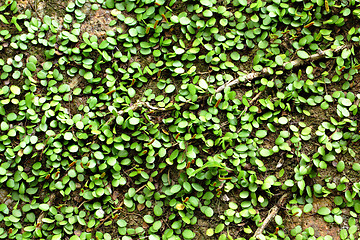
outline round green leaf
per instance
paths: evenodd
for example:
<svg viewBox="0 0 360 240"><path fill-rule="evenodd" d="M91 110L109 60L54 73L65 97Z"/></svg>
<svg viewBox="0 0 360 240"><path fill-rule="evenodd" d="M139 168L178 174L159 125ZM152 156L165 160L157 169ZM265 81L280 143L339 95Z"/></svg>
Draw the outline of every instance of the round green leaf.
<svg viewBox="0 0 360 240"><path fill-rule="evenodd" d="M135 96L136 92L134 88L130 87L128 90L128 94L130 98L133 98Z"/></svg>
<svg viewBox="0 0 360 240"><path fill-rule="evenodd" d="M104 159L104 156L102 152L98 151L97 150L94 154L94 156L96 159L100 159L100 160Z"/></svg>
<svg viewBox="0 0 360 240"><path fill-rule="evenodd" d="M326 216L324 215L329 215L331 212L329 208L325 207L321 207L317 212L318 214L322 215Z"/></svg>
<svg viewBox="0 0 360 240"><path fill-rule="evenodd" d="M195 237L195 233L188 229L185 229L182 234L185 239L193 239Z"/></svg>
<svg viewBox="0 0 360 240"><path fill-rule="evenodd" d="M342 160L338 162L336 168L337 166L337 171L339 172L343 172L345 168L345 165L344 160L343 162Z"/></svg>
<svg viewBox="0 0 360 240"><path fill-rule="evenodd" d="M258 130L257 132L256 130L256 135L255 133L256 137L261 138L263 138L267 136L267 131L265 130Z"/></svg>
<svg viewBox="0 0 360 240"><path fill-rule="evenodd" d="M310 57L310 55L306 52L302 50L298 50L300 51L297 51L297 55L302 59L306 59Z"/></svg>
<svg viewBox="0 0 360 240"><path fill-rule="evenodd" d="M14 85L11 85L10 90L10 91L16 95L20 95L21 91L21 90L18 86Z"/></svg>
<svg viewBox="0 0 360 240"><path fill-rule="evenodd" d="M182 187L180 186L182 185L177 184L175 185L173 185L170 190L171 193L174 194L180 191Z"/></svg>
<svg viewBox="0 0 360 240"><path fill-rule="evenodd" d="M140 121L140 119L138 118L133 117L129 119L129 123L132 125L137 125Z"/></svg>
<svg viewBox="0 0 360 240"><path fill-rule="evenodd" d="M70 132L66 132L64 135L64 139L67 140L71 140L73 138L73 134Z"/></svg>
<svg viewBox="0 0 360 240"><path fill-rule="evenodd" d="M180 22L182 25L186 25L190 24L191 20L190 19L186 17L182 17L181 19L180 17Z"/></svg>
<svg viewBox="0 0 360 240"><path fill-rule="evenodd" d="M146 223L150 224L154 222L154 220L153 216L149 215L145 215L143 218Z"/></svg>
<svg viewBox="0 0 360 240"><path fill-rule="evenodd" d="M288 119L285 117L280 117L278 121L279 121L280 124L284 125L288 123Z"/></svg>
<svg viewBox="0 0 360 240"><path fill-rule="evenodd" d="M36 69L36 65L32 62L27 62L26 66L30 71L34 72Z"/></svg>
<svg viewBox="0 0 360 240"><path fill-rule="evenodd" d="M93 73L91 72L87 72L84 74L84 78L87 80L93 79Z"/></svg>
<svg viewBox="0 0 360 240"><path fill-rule="evenodd" d="M305 205L303 209L303 212L306 213L310 212L313 208L313 205L309 203Z"/></svg>
<svg viewBox="0 0 360 240"><path fill-rule="evenodd" d="M171 93L176 89L175 85L171 84L169 85L165 88L165 92L167 93Z"/></svg>
<svg viewBox="0 0 360 240"><path fill-rule="evenodd" d="M262 157L267 157L271 155L271 151L267 149L261 149L260 152L259 152Z"/></svg>
<svg viewBox="0 0 360 240"><path fill-rule="evenodd" d="M17 115L14 113L9 113L7 116L7 120L10 121L15 121L17 119Z"/></svg>

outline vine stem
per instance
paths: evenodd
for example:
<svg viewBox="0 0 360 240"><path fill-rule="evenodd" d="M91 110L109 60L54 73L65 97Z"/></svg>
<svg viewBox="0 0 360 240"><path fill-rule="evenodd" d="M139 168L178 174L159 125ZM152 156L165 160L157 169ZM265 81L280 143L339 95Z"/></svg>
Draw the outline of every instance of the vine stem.
<svg viewBox="0 0 360 240"><path fill-rule="evenodd" d="M42 221L45 216L46 216L47 212L42 211L40 215L37 219L36 223L37 223L36 227L37 229L41 229L42 225L43 225L43 221ZM53 204L55 199L55 193L52 193L49 198L49 201L47 203L49 206L50 208Z"/></svg>
<svg viewBox="0 0 360 240"><path fill-rule="evenodd" d="M306 59L301 59L299 58L292 61L287 62L282 64L281 68L285 68L286 65L291 64L293 69L301 66L310 61L315 61L324 58L329 54L338 52L348 47L348 45L343 45L333 49L319 50L318 53L311 55ZM268 67L258 72L254 72L243 75L231 81L226 83L215 90L215 94L221 92L227 87L231 87L245 81L251 81L257 78L261 77L265 77L271 75L273 71L271 68ZM173 107L167 108L161 108L153 106L148 102L137 101L137 102L128 108L117 112L117 116L121 116L122 115L130 110L135 111L139 109L140 107L145 106L152 111L161 112L168 111L174 109ZM110 124L117 117L113 114L105 124L106 125ZM192 102L189 100L178 105L180 106L181 107ZM207 95L198 98L198 101L202 100L208 97Z"/></svg>
<svg viewBox="0 0 360 240"><path fill-rule="evenodd" d="M263 222L263 223L256 231L252 238L256 238L254 239L260 238L260 236L272 219L273 218L276 216L281 206L283 206L286 200L289 195L288 193L285 193L279 200L276 205L271 208L268 215L267 216Z"/></svg>
<svg viewBox="0 0 360 240"><path fill-rule="evenodd" d="M299 67L305 64L306 62L311 61L315 61L326 57L328 53L334 52L335 53L349 46L343 45L333 49L320 50L318 53L311 55L306 59L301 59L299 58L295 60L284 63L281 67L285 68L286 65L291 64L293 68ZM272 69L270 68L264 68L264 69L258 72L254 72L244 75L225 84L216 89L216 92L220 92L224 90L226 87L230 87L244 81L250 81L255 79L255 78L268 76L271 75Z"/></svg>

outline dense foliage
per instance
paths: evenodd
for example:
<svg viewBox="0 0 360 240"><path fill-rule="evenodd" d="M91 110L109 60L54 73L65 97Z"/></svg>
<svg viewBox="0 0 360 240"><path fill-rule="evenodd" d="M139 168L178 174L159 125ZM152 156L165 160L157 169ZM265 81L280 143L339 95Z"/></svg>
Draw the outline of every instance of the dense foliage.
<svg viewBox="0 0 360 240"><path fill-rule="evenodd" d="M358 47L360 34L358 0L255 0L107 0L43 1L44 9L40 9L38 1L25 1L6 0L0 8L0 239L122 239L174 240L179 239L354 239L359 236L360 178L358 110L360 98ZM322 231L321 225L334 229L337 235ZM311 225L311 215L322 222ZM95 23L103 15L106 23ZM303 220L292 226L293 218Z"/></svg>

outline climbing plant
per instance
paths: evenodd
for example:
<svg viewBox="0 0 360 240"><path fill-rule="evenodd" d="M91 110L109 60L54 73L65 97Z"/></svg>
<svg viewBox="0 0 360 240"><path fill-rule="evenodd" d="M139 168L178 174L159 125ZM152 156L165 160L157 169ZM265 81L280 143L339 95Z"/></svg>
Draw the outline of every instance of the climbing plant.
<svg viewBox="0 0 360 240"><path fill-rule="evenodd" d="M358 110L360 99L359 64L359 1L313 0L198 0L114 0L26 1L5 0L0 8L0 239L122 239L174 240L179 239L355 239L358 235L360 204L359 117ZM321 226L330 226L336 233L321 231Z"/></svg>

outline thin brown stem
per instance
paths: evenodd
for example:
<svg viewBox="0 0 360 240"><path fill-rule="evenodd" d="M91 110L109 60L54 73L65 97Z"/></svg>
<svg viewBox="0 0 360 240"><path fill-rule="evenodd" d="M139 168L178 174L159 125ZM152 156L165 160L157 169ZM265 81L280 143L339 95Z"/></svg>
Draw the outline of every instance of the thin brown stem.
<svg viewBox="0 0 360 240"><path fill-rule="evenodd" d="M263 222L263 224L258 228L253 236L255 239L259 238L262 233L265 229L266 227L270 222L277 214L279 210L284 204L286 200L289 195L288 193L285 193L279 200L275 206L274 206L270 209L269 213Z"/></svg>
<svg viewBox="0 0 360 240"><path fill-rule="evenodd" d="M241 82L251 81L257 78L261 77L265 77L271 75L273 71L272 69L267 67L258 72L254 72L243 75L231 81L226 83L215 90L215 94L221 92L227 87L231 87L240 83ZM284 69L286 65L291 64L293 69L301 66L310 61L315 61L324 58L332 52L336 53L349 46L345 45L333 49L327 49L318 53L311 55L306 59L300 59L300 58L285 63L280 67ZM161 112L168 111L174 109L174 107L164 108L156 107L149 104L151 103L138 101L130 107L124 110L118 111L116 116L122 115L130 110L134 111L138 110L142 106L146 106L150 111ZM111 124L116 117L114 114L109 119L105 124L106 125ZM205 96L198 97L197 101L199 102L209 97L207 93ZM185 102L178 105L182 107L186 105L191 104L191 99Z"/></svg>
<svg viewBox="0 0 360 240"><path fill-rule="evenodd" d="M36 222L37 222L36 228L41 229L43 222L44 221L42 221L45 216L46 216L47 212L43 212L45 211L41 212L41 213ZM55 199L55 193L52 193L49 198L49 201L46 203L50 206L48 207L51 207Z"/></svg>
<svg viewBox="0 0 360 240"><path fill-rule="evenodd" d="M255 78L268 76L271 75L272 70L269 68L263 68L262 71L250 73L242 76L227 83L223 85L216 89L216 92L220 92L224 90L226 87L230 87L237 84L241 82L250 81L254 80ZM294 68L299 67L305 64L306 62L311 61L315 61L326 57L328 52L333 52L335 53L347 47L347 45L343 45L343 46L338 47L335 49L328 49L315 54L309 56L309 58L305 59L301 59L299 58L295 60L288 62L284 63L281 68L285 68L286 65L291 64L293 69Z"/></svg>

